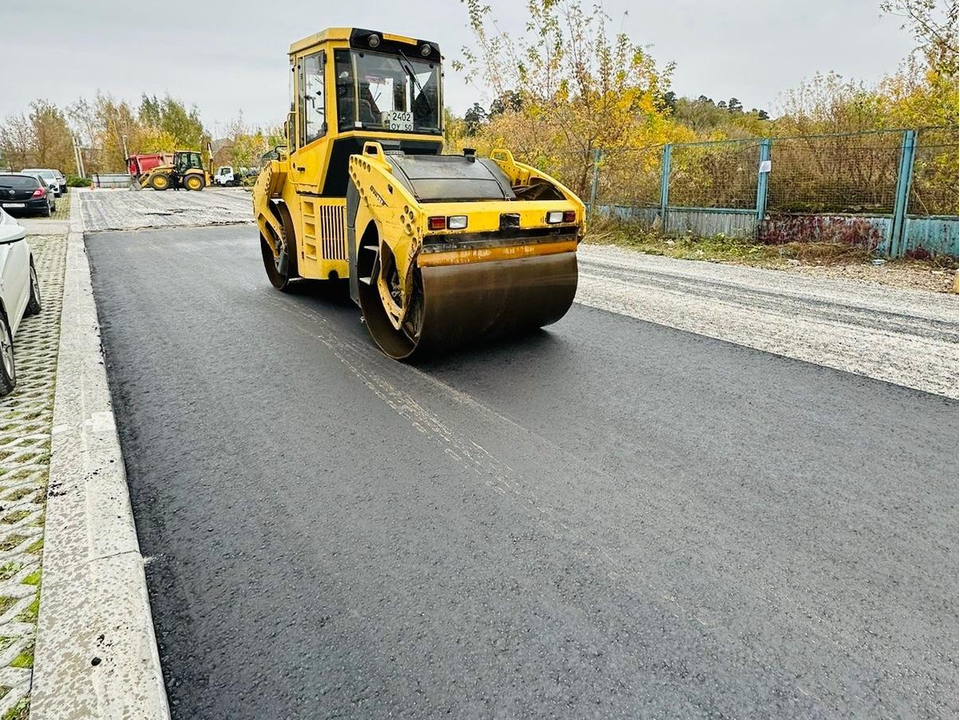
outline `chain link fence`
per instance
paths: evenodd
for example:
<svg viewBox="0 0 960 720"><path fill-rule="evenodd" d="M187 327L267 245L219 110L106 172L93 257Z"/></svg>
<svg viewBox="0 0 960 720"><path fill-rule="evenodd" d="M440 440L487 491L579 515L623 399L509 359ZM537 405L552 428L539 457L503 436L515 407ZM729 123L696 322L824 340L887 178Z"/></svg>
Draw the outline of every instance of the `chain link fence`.
<svg viewBox="0 0 960 720"><path fill-rule="evenodd" d="M550 173L587 201L592 213L646 224L664 233L751 235L762 242L840 241L898 256L916 251L958 255L958 128L952 127L759 139L730 140L611 150L546 153L514 152L517 159Z"/></svg>
<svg viewBox="0 0 960 720"><path fill-rule="evenodd" d="M922 216L957 216L960 193L960 165L958 165L958 149L960 145L957 128L925 128L918 131L908 207L908 214Z"/></svg>
<svg viewBox="0 0 960 720"><path fill-rule="evenodd" d="M719 208L746 209L756 207L760 140L726 141L697 144L678 144L671 147L670 158L669 189L668 200L670 206L689 208Z"/></svg>
<svg viewBox="0 0 960 720"><path fill-rule="evenodd" d="M894 213L899 165L902 152L903 131L892 131L863 134L850 134L771 139L771 163L767 211L771 213L863 214L885 215Z"/></svg>

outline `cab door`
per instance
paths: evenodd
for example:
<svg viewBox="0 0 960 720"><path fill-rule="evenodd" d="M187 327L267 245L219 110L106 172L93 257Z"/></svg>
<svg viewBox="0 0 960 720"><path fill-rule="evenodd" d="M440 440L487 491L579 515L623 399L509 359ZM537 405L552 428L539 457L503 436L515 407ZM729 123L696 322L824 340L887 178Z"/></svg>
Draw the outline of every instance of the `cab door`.
<svg viewBox="0 0 960 720"><path fill-rule="evenodd" d="M328 153L326 107L328 101L325 84L326 52L321 50L297 58L296 75L297 134L296 143L297 151L292 159L291 169L298 192L318 194L325 174Z"/></svg>

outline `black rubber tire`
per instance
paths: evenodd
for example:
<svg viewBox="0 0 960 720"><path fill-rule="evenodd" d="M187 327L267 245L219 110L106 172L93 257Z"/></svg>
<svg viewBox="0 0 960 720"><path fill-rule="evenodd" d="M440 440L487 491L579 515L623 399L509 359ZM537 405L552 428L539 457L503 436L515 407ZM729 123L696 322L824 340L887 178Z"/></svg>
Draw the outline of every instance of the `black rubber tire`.
<svg viewBox="0 0 960 720"><path fill-rule="evenodd" d="M50 203L48 201L44 210L41 214L44 217L49 217L52 215L52 211Z"/></svg>
<svg viewBox="0 0 960 720"><path fill-rule="evenodd" d="M7 362L0 358L0 396L4 396L10 394L15 389L17 381L16 372L13 356L13 340L11 331L5 314L0 310L0 345L0 353L5 353L7 344L9 347L9 359L10 369L7 368Z"/></svg>
<svg viewBox="0 0 960 720"><path fill-rule="evenodd" d="M149 185L154 191L165 191L172 185L168 176L158 174L151 178Z"/></svg>
<svg viewBox="0 0 960 720"><path fill-rule="evenodd" d="M31 316L39 314L42 309L42 303L41 296L37 274L33 262L30 262L30 294L28 303L25 310L25 315Z"/></svg>
<svg viewBox="0 0 960 720"><path fill-rule="evenodd" d="M261 236L260 240L261 246L261 251L265 270L272 286L277 289L283 292L289 292L292 288L292 281L298 277L296 267L296 258L288 256L285 275L277 266L278 264L274 257L272 249L265 239Z"/></svg>
<svg viewBox="0 0 960 720"><path fill-rule="evenodd" d="M197 175L189 175L184 178L183 183L183 187L189 191L201 191L205 188L206 184L205 179ZM191 187L190 182L195 179L199 181L199 185L196 187Z"/></svg>

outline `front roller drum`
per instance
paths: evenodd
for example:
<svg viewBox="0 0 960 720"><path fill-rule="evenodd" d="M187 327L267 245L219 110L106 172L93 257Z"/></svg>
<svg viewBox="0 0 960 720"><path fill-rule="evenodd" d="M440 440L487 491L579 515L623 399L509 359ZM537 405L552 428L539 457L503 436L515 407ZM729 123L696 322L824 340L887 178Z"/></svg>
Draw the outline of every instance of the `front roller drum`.
<svg viewBox="0 0 960 720"><path fill-rule="evenodd" d="M394 328L385 312L376 284L360 285L359 299L365 322L374 340L387 355L395 359L412 359L441 353L458 347L535 329L554 323L563 317L572 304L577 289L577 264L575 251L515 259L420 268L420 303L412 308L419 331L408 321L400 331Z"/></svg>

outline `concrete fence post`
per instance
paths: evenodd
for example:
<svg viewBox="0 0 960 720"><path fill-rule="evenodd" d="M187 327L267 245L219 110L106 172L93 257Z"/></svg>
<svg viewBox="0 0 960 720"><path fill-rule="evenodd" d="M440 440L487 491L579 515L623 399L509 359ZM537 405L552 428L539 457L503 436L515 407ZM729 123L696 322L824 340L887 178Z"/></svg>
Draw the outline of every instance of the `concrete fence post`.
<svg viewBox="0 0 960 720"><path fill-rule="evenodd" d="M896 193L893 217L888 247L888 254L893 258L902 257L906 249L905 234L907 216L915 155L917 132L913 130L904 130L903 135L896 187Z"/></svg>
<svg viewBox="0 0 960 720"><path fill-rule="evenodd" d="M664 146L663 150L661 180L660 197L660 211L661 231L666 235L668 228L669 180L670 182L672 145L668 143Z"/></svg>

